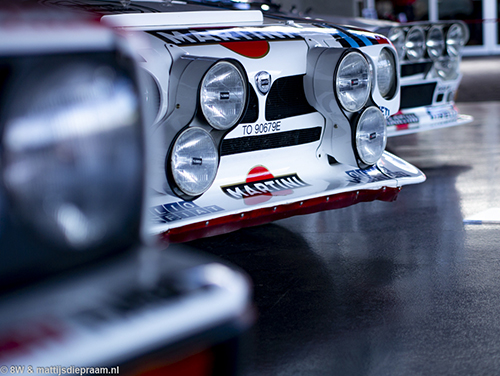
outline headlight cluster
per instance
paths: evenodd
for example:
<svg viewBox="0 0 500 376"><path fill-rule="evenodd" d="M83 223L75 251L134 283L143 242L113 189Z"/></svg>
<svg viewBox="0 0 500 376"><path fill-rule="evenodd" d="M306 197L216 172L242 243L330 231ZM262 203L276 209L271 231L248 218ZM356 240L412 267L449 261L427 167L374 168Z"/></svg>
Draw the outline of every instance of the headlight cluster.
<svg viewBox="0 0 500 376"><path fill-rule="evenodd" d="M336 80L336 92L339 100L344 109L350 112L357 112L367 105L373 83L371 67L366 58L358 52L351 52L343 57L338 66ZM386 145L386 120L380 109L372 105L363 111L357 120L355 120L354 140L356 152L363 165L370 166L376 163L381 157ZM376 77L378 89L382 97L387 98L393 96L396 90L397 74L394 57L390 50L383 48L380 53L376 65Z"/></svg>
<svg viewBox="0 0 500 376"><path fill-rule="evenodd" d="M217 173L219 161L218 147L209 131L202 127L192 126L181 131L173 143L167 163L167 174L172 184L174 193L185 199L193 199L205 192L211 185L215 179ZM247 104L248 86L246 75L242 68L230 61L221 60L214 63L203 75L199 89L199 101L200 111L207 123L215 130L226 131L238 124L245 112Z"/></svg>
<svg viewBox="0 0 500 376"><path fill-rule="evenodd" d="M124 233L131 230L139 220L143 188L143 159L141 121L137 89L128 73L114 66L111 53L108 62L100 56L86 61L80 57L55 57L20 74L12 86L18 88L9 93L8 100L3 111L2 177L7 195L15 212L43 237L65 249L84 250L109 247L127 237ZM12 67L24 66L19 62Z"/></svg>
<svg viewBox="0 0 500 376"><path fill-rule="evenodd" d="M379 106L392 106L391 100L398 94L398 70L395 50L386 46L381 46L377 55L365 55L361 51L353 49L345 51L322 47L313 48L308 55L308 68L304 81L306 97L311 105L325 117L326 124L321 147L322 152L331 157L338 163L365 168L376 164L384 152L386 141L386 119Z"/></svg>
<svg viewBox="0 0 500 376"><path fill-rule="evenodd" d="M455 23L451 24L445 23L435 23L435 24L412 26L413 27L400 27L392 28L387 35L395 47L398 53L399 58L403 60L418 61L427 57L433 60L437 60L443 57L458 57L463 46L467 43L469 33L467 27L461 23Z"/></svg>

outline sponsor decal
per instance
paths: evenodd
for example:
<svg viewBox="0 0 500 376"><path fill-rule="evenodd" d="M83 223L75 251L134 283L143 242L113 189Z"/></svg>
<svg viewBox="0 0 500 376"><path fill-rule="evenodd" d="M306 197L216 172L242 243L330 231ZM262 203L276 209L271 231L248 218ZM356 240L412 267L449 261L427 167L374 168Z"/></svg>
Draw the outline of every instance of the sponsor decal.
<svg viewBox="0 0 500 376"><path fill-rule="evenodd" d="M252 28L232 28L230 29L215 29L179 30L169 30L150 32L151 34L156 36L169 43L180 45L203 44L221 44L230 49L248 48L249 45L253 48L259 48L257 44L252 45L250 44L240 46L233 42L250 41L285 40L289 40L300 39L299 32L286 29ZM265 44L260 44L261 49Z"/></svg>
<svg viewBox="0 0 500 376"><path fill-rule="evenodd" d="M355 31L346 28L334 27L324 24L316 24L321 28L311 28L305 27L298 30L286 27L279 28L275 26L269 27L241 27L214 29L201 29L149 31L149 33L161 39L167 43L178 45L209 44L220 44L232 50L245 56L254 57L262 57L268 52L268 43L254 44L241 44L236 42L291 40L302 39L301 33L310 33L327 34L332 36L344 47L361 47L382 44L389 44L389 41L384 37L367 32Z"/></svg>
<svg viewBox="0 0 500 376"><path fill-rule="evenodd" d="M383 114L386 119L390 117L390 110L387 108L383 106L380 106L380 110L381 110Z"/></svg>
<svg viewBox="0 0 500 376"><path fill-rule="evenodd" d="M153 216L153 220L159 223L168 223L192 217L201 216L215 212L223 211L223 209L216 205L201 207L192 202L184 201L172 203L152 207L150 210Z"/></svg>
<svg viewBox="0 0 500 376"><path fill-rule="evenodd" d="M383 170L383 175L379 173L381 172L374 166L365 170L358 169L346 171L345 172L348 176L348 182L356 184L364 184L376 182L405 177L409 177L412 176L403 171L391 171L384 167Z"/></svg>
<svg viewBox="0 0 500 376"><path fill-rule="evenodd" d="M419 123L419 118L416 114L412 113L403 114L400 110L399 112L392 116L387 119L387 126L396 126L397 129L406 129L410 126L408 125L411 124Z"/></svg>
<svg viewBox="0 0 500 376"><path fill-rule="evenodd" d="M276 177L271 174L268 169L263 166L256 166L249 171L245 182L220 187L225 194L234 199L243 199L246 205L254 205L268 201L274 196L282 196L291 194L296 189L308 186L310 185L301 180L297 174L292 174Z"/></svg>
<svg viewBox="0 0 500 376"><path fill-rule="evenodd" d="M456 120L458 117L458 112L451 104L450 106L438 107L428 107L426 110L428 114L431 118L433 120L445 120L443 121Z"/></svg>

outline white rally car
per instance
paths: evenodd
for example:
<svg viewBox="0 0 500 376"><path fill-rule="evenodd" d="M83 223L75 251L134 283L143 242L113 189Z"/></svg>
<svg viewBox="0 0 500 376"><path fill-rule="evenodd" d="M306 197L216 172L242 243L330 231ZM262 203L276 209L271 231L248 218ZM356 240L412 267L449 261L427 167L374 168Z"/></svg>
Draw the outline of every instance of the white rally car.
<svg viewBox="0 0 500 376"><path fill-rule="evenodd" d="M424 182L425 175L409 163L385 151L387 132L387 119L400 110L400 81L397 52L386 36L369 32L309 23L265 18L260 10L225 10L185 1L110 1L68 0L63 2L44 0L47 5L83 8L99 15L101 22L120 30L139 31L146 35L149 44L139 50L148 106L149 134L156 144L151 146L153 162L149 172L153 178L150 231L169 242L178 242L213 235L294 215L344 207L360 202L376 200L393 201L403 185ZM352 37L359 41L357 47L349 44Z"/></svg>

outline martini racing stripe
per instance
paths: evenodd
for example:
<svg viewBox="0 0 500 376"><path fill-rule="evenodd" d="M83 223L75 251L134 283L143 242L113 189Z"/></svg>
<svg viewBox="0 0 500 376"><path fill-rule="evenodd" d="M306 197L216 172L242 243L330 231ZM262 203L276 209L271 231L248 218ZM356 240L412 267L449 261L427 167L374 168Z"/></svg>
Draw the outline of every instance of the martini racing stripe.
<svg viewBox="0 0 500 376"><path fill-rule="evenodd" d="M244 27L236 27L232 28L208 29L169 30L149 31L147 32L167 43L183 46L185 45L206 44L220 44L229 42L248 41L276 41L297 40L304 39L300 31L285 27L280 28L254 27L242 28ZM322 23L313 25L325 29L331 29L327 33L335 38L342 46L347 48L352 47L356 48L384 43L389 43L384 39L379 39L366 35L361 32L353 32L340 27Z"/></svg>
<svg viewBox="0 0 500 376"><path fill-rule="evenodd" d="M367 36L360 32L360 33L353 32L338 26L330 26L332 25L321 23L323 24L314 24L318 26L325 28L330 28L338 31L337 35L333 35L336 39L344 47L352 47L356 48L381 44L388 43L385 39L377 39L370 36Z"/></svg>

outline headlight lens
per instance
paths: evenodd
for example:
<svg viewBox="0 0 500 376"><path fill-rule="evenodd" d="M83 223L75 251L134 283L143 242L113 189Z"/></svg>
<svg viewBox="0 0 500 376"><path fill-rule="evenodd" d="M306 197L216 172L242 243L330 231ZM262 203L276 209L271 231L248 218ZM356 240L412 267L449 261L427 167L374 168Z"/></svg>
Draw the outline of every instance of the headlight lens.
<svg viewBox="0 0 500 376"><path fill-rule="evenodd" d="M343 107L348 111L354 112L359 110L364 106L368 99L371 88L371 77L370 66L366 59L360 53L352 52L345 56L340 63L337 71L336 84L336 93Z"/></svg>
<svg viewBox="0 0 500 376"><path fill-rule="evenodd" d="M74 62L65 64L52 64L27 76L22 91L13 94L4 130L3 171L5 184L16 211L44 237L64 248L79 250L101 247L124 236L122 231L130 231L131 221L137 220L138 211L132 211L136 204L139 208L142 201L142 150L138 96L130 78L111 67L100 63L86 64Z"/></svg>
<svg viewBox="0 0 500 376"><path fill-rule="evenodd" d="M200 91L200 102L202 111L209 124L216 129L223 130L228 129L237 124L245 109L247 94L247 83L241 71L232 63L225 61L220 61L210 68L202 80Z"/></svg>
<svg viewBox="0 0 500 376"><path fill-rule="evenodd" d="M366 109L359 118L356 133L356 148L361 161L367 165L373 165L380 159L386 146L387 139L386 120L381 111L376 107L373 106Z"/></svg>
<svg viewBox="0 0 500 376"><path fill-rule="evenodd" d="M445 46L444 34L441 28L436 26L432 26L429 30L427 34L427 39L426 44L427 48L427 52L430 58L434 60L440 58L443 54Z"/></svg>
<svg viewBox="0 0 500 376"><path fill-rule="evenodd" d="M214 181L218 167L218 153L214 141L208 132L200 128L189 128L180 134L174 143L171 154L170 163L171 173L176 185L182 193L191 197L195 197L200 195L208 189Z"/></svg>
<svg viewBox="0 0 500 376"><path fill-rule="evenodd" d="M463 46L464 46L468 39L467 30L459 24L453 24L448 30L446 36L446 46L448 55L454 57L458 57Z"/></svg>
<svg viewBox="0 0 500 376"><path fill-rule="evenodd" d="M405 44L405 48L407 56L410 61L416 61L420 59L424 56L425 52L425 34L422 28L418 27L412 27L406 36Z"/></svg>
<svg viewBox="0 0 500 376"><path fill-rule="evenodd" d="M390 98L394 95L396 84L396 75L397 77L395 60L393 55L388 49L384 48L380 52L377 63L377 81L379 90L381 95L385 98Z"/></svg>
<svg viewBox="0 0 500 376"><path fill-rule="evenodd" d="M398 28L394 28L389 31L388 37L393 44L395 48L400 59L404 59L405 47L405 33L403 29Z"/></svg>

